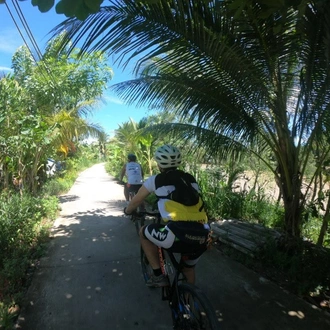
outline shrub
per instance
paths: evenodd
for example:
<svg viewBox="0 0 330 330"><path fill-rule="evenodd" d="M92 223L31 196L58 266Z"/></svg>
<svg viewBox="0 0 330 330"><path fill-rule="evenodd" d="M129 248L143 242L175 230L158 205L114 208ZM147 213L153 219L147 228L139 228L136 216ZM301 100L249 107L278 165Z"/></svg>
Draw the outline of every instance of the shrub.
<svg viewBox="0 0 330 330"><path fill-rule="evenodd" d="M56 216L58 205L57 199L53 197L44 199L27 195L11 194L13 195L3 194L0 197L0 294L0 298L11 297L20 290L23 284L27 269L29 268L35 253L38 249L41 241L47 233L47 229L51 225L45 218L50 214L53 220Z"/></svg>
<svg viewBox="0 0 330 330"><path fill-rule="evenodd" d="M282 273L283 282L290 291L301 296L307 296L312 292L321 289L325 291L330 288L330 250L325 249L308 242L292 238L286 237L277 244L274 242L268 242L259 253L258 257L266 267L271 268Z"/></svg>
<svg viewBox="0 0 330 330"><path fill-rule="evenodd" d="M243 218L249 221L257 222L267 227L274 228L283 228L284 224L284 211L283 207L279 205L274 203L266 198L262 191L256 192L254 189L246 193L243 199L242 214L242 218Z"/></svg>

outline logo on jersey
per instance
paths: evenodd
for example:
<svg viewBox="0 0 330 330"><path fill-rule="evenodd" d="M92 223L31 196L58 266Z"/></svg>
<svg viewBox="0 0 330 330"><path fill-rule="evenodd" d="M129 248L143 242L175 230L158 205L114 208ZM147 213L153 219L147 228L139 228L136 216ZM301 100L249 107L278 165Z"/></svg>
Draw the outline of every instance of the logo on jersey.
<svg viewBox="0 0 330 330"><path fill-rule="evenodd" d="M160 232L155 230L154 228L151 233L151 236L158 239L158 240L162 241L166 239L167 235L167 233Z"/></svg>

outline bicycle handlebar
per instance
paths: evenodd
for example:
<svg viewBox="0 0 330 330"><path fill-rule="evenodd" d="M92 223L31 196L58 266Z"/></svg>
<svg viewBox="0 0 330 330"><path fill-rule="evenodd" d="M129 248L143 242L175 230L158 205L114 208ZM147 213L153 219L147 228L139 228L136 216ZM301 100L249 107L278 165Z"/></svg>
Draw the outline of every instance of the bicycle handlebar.
<svg viewBox="0 0 330 330"><path fill-rule="evenodd" d="M160 213L158 212L149 212L145 210L144 211L140 211L134 210L132 213L128 214L126 212L126 206L124 209L124 213L128 215L142 216L149 215L147 216L157 217L161 217Z"/></svg>
<svg viewBox="0 0 330 330"><path fill-rule="evenodd" d="M146 215L151 216L156 217L154 216L160 217L160 213L158 212L151 212L145 211L141 211L139 212L135 212L139 215L143 215L141 216Z"/></svg>

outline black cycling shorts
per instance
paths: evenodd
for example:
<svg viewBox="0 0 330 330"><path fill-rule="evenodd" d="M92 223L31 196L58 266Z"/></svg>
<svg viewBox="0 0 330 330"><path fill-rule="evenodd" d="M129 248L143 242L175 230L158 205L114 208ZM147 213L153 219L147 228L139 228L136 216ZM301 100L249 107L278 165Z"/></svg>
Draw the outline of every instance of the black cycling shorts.
<svg viewBox="0 0 330 330"><path fill-rule="evenodd" d="M146 226L143 231L144 237L156 245L172 251L174 253L181 253L181 260L186 267L194 267L198 261L201 255L205 252L207 248L210 229L208 224L205 225L194 222L182 221L184 222L171 222L167 225L159 224L151 224Z"/></svg>
<svg viewBox="0 0 330 330"><path fill-rule="evenodd" d="M126 188L128 189L128 192L132 192L137 193L138 191L142 186L142 184L133 185L131 184L126 184Z"/></svg>

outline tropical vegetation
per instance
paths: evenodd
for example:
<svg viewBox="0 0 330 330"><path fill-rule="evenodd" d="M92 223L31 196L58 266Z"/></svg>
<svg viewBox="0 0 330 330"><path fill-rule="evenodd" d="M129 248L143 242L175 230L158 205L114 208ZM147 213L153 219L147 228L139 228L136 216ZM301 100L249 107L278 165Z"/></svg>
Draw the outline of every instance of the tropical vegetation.
<svg viewBox="0 0 330 330"><path fill-rule="evenodd" d="M105 1L103 0L61 0L57 1L56 6L54 0L32 0L32 5L37 7L42 12L46 12L55 6L55 10L59 14L63 14L68 17L76 17L81 20L86 19L89 14L98 12L102 3ZM140 0L140 2L151 3L158 0ZM27 1L25 0L18 0L21 1ZM4 2L7 0L1 0Z"/></svg>
<svg viewBox="0 0 330 330"><path fill-rule="evenodd" d="M106 63L105 56L97 52L81 59L74 52L70 56L56 51L61 35L50 42L44 54L37 57L33 56L27 47L22 47L17 50L12 59L13 72L0 78L0 260L0 328L12 328L12 323L19 310L20 303L32 271L43 252L49 237L49 230L58 213L58 195L67 191L71 187L80 171L103 159L104 155L104 144L107 137L103 128L90 122L89 115L96 106L112 76L112 70ZM61 164L61 170L54 171L51 177L46 163L50 158L54 164ZM97 145L86 146L83 142L89 137L95 137L98 141Z"/></svg>
<svg viewBox="0 0 330 330"><path fill-rule="evenodd" d="M300 238L307 238L320 247L329 245L330 192L329 187L329 103L330 2L326 0L263 1L249 0L158 0L154 1L110 0L101 8L102 1L94 2L83 0L70 1L60 0L57 7L58 12L71 17L54 29L56 47L50 53L48 65L59 64L56 76L65 77L65 72L70 72L70 61L66 62L68 54L74 55L74 60L86 55L95 56L92 66L106 53L114 55L124 68L133 62L136 79L113 86L113 90L126 102L159 110L162 115L148 118L138 123L131 121L121 124L114 137L109 142L104 134L99 135L99 147L108 157L107 169L120 169L128 152L135 152L149 174L154 173L152 154L155 146L164 142L177 144L184 152L190 169L198 177L212 217L240 217L282 229L288 238L281 250L270 244L260 257L263 266L270 264L285 273L290 283L296 284L295 293L305 294L314 290L329 290L329 255L326 249L317 249L313 243L307 246ZM104 80L94 77L99 86L83 81L72 96L64 87L62 96L57 92L61 84L44 84L42 75L36 75L42 68L23 53L17 57L17 63L26 63L15 71L16 78L5 77L1 93L4 117L0 122L7 137L2 159L6 185L10 186L10 174L25 179L24 185L34 194L37 190L38 167L47 157L38 150L53 150L53 155L66 157L73 151L72 144L87 132L92 132L81 119L79 110L88 108L100 94ZM268 200L258 180L260 173L267 173L269 180L275 182L279 191L276 202ZM254 173L252 189L235 191L236 178L248 169ZM11 136L8 122L15 122L10 115L23 104L28 106L19 119L17 135ZM54 1L38 0L33 2L44 12L54 5ZM90 97L84 99L72 97L85 95L84 86L90 91ZM64 85L72 76L61 80ZM82 128L76 136L75 127ZM28 94L20 93L28 87ZM28 95L34 95L32 102ZM201 163L207 168L201 170ZM78 42L82 47L77 51Z"/></svg>
<svg viewBox="0 0 330 330"><path fill-rule="evenodd" d="M13 73L5 76L0 80L0 128L1 132L0 143L1 188L8 189L12 184L13 180L17 179L20 183L21 190L35 195L42 186L46 178L45 165L48 158L64 161L68 155L74 153L80 141L89 137L101 138L105 135L103 128L90 122L88 116L97 105L98 101L112 76L112 70L107 66L105 57L98 53L94 53L89 56L78 60L77 54L72 53L69 57L56 51L61 36L50 42L42 58L37 62L26 47L22 47L14 54L12 63Z"/></svg>
<svg viewBox="0 0 330 330"><path fill-rule="evenodd" d="M124 68L133 63L136 79L112 87L126 102L162 110L172 110L180 119L174 122L158 125L158 129L169 134L191 154L198 152L202 159L216 168L226 160L230 164L239 164L246 155L252 155L258 164L269 171L279 190L278 204L284 213L275 211L276 223L285 231L289 239L286 243L289 261L292 249L301 255L302 265L306 265L305 252L299 253L300 238L310 231L307 224L318 223L319 234L314 241L320 246L328 244L329 220L329 178L328 174L329 142L329 26L330 3L324 0L276 1L234 0L215 1L163 0L148 2L138 2L130 0L110 1L95 14L90 15L82 22L73 16L58 26L54 31L67 30L66 42L72 42L72 47L81 42L82 53L93 50L101 51L118 56L117 60ZM241 207L234 210L249 210L256 217L255 207ZM228 189L238 206L244 204ZM324 270L325 282L329 281L329 271ZM227 207L220 210L226 214L231 209ZM225 182L231 182L229 172ZM254 201L256 206L263 201ZM225 196L222 201L230 200ZM226 190L217 188L217 192Z"/></svg>
<svg viewBox="0 0 330 330"><path fill-rule="evenodd" d="M142 3L130 0L112 1L82 22L73 17L59 25L56 30L67 29L66 43L71 42L73 48L84 37L82 51L93 50L120 54L118 60L125 66L134 60L137 79L114 86L117 93L129 103L136 102L151 108L172 109L184 119L184 124L167 125L167 130L175 130L188 140L194 139L196 145L204 147L205 153L215 163L222 157L239 157L242 153L255 154L272 173L281 193L281 200L284 206L284 223L286 232L293 237L300 237L304 213L313 184L318 180L320 173L325 177L324 169L329 153L328 133L329 129L329 55L329 2L322 0L311 1L277 2L246 0L210 1L162 0L151 3ZM304 189L307 165L312 161L315 165L315 171ZM328 227L329 204L326 200L323 231ZM318 192L324 199L324 185Z"/></svg>
<svg viewBox="0 0 330 330"><path fill-rule="evenodd" d="M107 145L109 157L107 158L106 169L110 174L118 179L121 168L126 161L128 153L134 152L142 166L147 176L157 171L156 163L152 161L153 171L149 171L148 161L144 157L145 150L141 136L147 134L154 142L151 148L153 154L156 147L164 143L174 143L180 147L183 155L184 162L182 168L194 174L199 183L210 222L222 219L238 219L249 222L256 223L281 231L283 227L284 211L283 204L278 201L279 193L275 184L271 185L273 179L271 171L259 164L259 158L254 156L242 157L239 162L229 162L225 160L216 166L211 163L205 163L204 154L198 157L198 153L191 154L189 144L179 140L172 140L169 134L165 135L157 130L151 134L148 127L141 124L147 122L151 125L155 121L149 121L147 117L137 124L131 120L122 124L116 131L114 137L110 139ZM322 215L312 208L307 208L305 212L302 233L303 240L297 239L288 240L284 237L277 241L269 240L262 246L253 259L226 245L221 245L221 251L276 282L288 290L327 310L327 298L329 286L330 253L328 249L315 247L321 230ZM148 202L154 207L157 199L154 195L148 197ZM323 245L329 247L330 237L327 232ZM313 167L308 172L313 173Z"/></svg>

